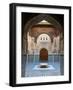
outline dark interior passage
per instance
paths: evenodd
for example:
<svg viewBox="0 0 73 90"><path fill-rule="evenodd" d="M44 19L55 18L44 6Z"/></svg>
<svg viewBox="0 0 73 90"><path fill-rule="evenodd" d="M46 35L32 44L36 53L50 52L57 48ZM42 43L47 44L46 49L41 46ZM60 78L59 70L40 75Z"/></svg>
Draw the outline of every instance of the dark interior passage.
<svg viewBox="0 0 73 90"><path fill-rule="evenodd" d="M47 49L43 48L40 50L40 59L39 57L40 62L44 62L48 61L48 53Z"/></svg>

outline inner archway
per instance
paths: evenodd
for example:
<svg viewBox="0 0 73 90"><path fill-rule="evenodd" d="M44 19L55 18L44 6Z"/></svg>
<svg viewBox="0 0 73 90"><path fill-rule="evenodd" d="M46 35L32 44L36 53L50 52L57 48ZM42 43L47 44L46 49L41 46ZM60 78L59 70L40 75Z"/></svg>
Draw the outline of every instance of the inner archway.
<svg viewBox="0 0 73 90"><path fill-rule="evenodd" d="M40 62L48 62L48 50L46 48L42 48L40 51L40 57L39 58Z"/></svg>
<svg viewBox="0 0 73 90"><path fill-rule="evenodd" d="M37 47L38 51L37 49L39 55L40 51L40 50L44 48L48 50L50 54L51 52L51 43L52 45L51 41L51 37L49 35L45 34L40 34L37 39L37 45L38 49Z"/></svg>

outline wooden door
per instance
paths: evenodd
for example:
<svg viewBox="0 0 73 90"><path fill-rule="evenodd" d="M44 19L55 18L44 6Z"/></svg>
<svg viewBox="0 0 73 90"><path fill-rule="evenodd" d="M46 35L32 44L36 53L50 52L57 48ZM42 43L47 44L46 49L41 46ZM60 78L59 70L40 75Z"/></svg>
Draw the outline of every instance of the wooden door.
<svg viewBox="0 0 73 90"><path fill-rule="evenodd" d="M48 50L44 48L43 47L40 51L40 60L41 62L45 62L48 61Z"/></svg>

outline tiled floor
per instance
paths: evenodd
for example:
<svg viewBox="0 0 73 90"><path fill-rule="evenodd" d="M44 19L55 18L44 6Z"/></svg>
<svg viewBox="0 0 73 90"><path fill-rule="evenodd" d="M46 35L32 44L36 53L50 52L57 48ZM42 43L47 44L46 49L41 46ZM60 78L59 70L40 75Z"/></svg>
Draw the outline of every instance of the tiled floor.
<svg viewBox="0 0 73 90"><path fill-rule="evenodd" d="M34 56L36 57L32 56L28 56L28 61L26 57L27 56L23 56L22 61L22 66L21 70L22 68L21 72L22 70L21 75L23 77L31 77L44 76L52 76L63 75L64 73L63 74L64 70L64 67L63 69L64 65L63 55L59 56L55 55L54 57L54 55L50 55L48 59L48 63L47 61L48 65L48 68L44 69L46 68L39 69L41 68L39 68L36 66L40 64L39 60L39 56ZM50 69L49 67L53 68L54 69ZM37 69L34 68L37 67ZM27 60L27 61L26 62L26 60Z"/></svg>

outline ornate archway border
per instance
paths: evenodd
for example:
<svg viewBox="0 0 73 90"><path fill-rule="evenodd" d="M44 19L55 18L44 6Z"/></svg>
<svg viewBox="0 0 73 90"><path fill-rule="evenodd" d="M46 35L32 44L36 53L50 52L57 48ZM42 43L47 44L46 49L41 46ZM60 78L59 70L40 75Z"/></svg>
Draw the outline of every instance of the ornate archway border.
<svg viewBox="0 0 73 90"><path fill-rule="evenodd" d="M62 29L62 27L60 23L55 19L49 15L45 14L41 14L39 15L34 17L26 23L25 28L24 26L24 31L27 32L29 31L27 30L31 30L28 28L33 28L31 27L35 25L44 19L45 20L51 23L53 23L51 24L57 28L57 29L61 31Z"/></svg>
<svg viewBox="0 0 73 90"><path fill-rule="evenodd" d="M34 17L30 20L28 21L24 27L23 35L23 39L25 39L25 43L27 43L26 48L26 52L27 50L28 45L27 40L27 33L30 29L31 30L32 27L44 19L45 20L51 23L52 23L52 25L56 27L58 30L62 31L63 30L61 24L55 19L49 15L47 14L41 14L39 15L38 15ZM52 37L51 38L52 40ZM24 46L24 45L23 44L23 46Z"/></svg>

